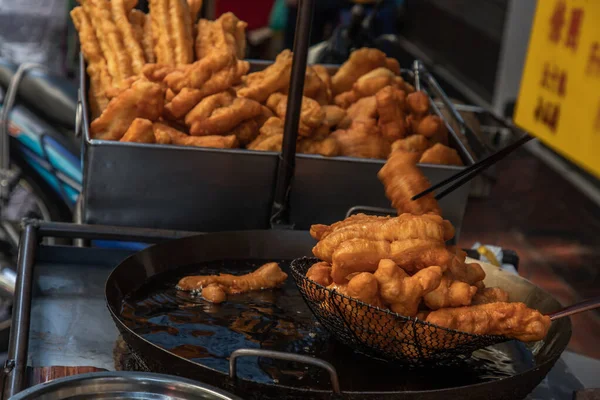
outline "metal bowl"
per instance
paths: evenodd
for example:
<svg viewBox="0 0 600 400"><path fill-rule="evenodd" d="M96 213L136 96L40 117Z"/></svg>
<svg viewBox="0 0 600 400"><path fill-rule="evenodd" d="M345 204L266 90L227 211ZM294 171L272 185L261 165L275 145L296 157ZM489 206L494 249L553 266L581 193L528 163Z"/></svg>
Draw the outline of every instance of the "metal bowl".
<svg viewBox="0 0 600 400"><path fill-rule="evenodd" d="M216 388L194 381L174 376L151 373L129 372L119 371L121 372L102 372L77 375L55 380L32 387L11 397L10 400L53 400L108 399L189 400L242 400L240 398Z"/></svg>

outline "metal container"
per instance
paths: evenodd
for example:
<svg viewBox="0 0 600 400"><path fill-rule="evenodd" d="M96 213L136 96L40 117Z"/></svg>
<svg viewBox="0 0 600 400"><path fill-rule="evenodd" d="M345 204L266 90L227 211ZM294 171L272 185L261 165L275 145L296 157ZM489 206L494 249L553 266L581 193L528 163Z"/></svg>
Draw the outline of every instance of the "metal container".
<svg viewBox="0 0 600 400"><path fill-rule="evenodd" d="M277 165L277 153L233 149L229 150L165 145L115 142L92 139L89 130L90 117L87 101L87 78L84 59L80 59L80 122L78 127L84 136L82 141L84 166L83 191L83 221L87 223L199 231L213 231L247 229L262 229L268 226Z"/></svg>
<svg viewBox="0 0 600 400"><path fill-rule="evenodd" d="M163 374L132 372L125 372L102 372L77 375L55 380L32 387L11 397L10 400L55 400L78 399L126 399L169 400L241 400L240 398L216 388L187 379Z"/></svg>
<svg viewBox="0 0 600 400"><path fill-rule="evenodd" d="M84 158L83 219L84 223L201 231L218 231L268 228L275 187L278 152L258 152L242 149L229 150L95 140L90 137L87 98L85 63L81 57L80 123L84 138L82 142ZM313 223L331 223L344 218L350 208L358 206L389 208L391 203L385 196L383 186L376 175L385 160L342 157L329 158L318 155L297 154L296 169L290 194L291 222L298 229L308 229ZM470 186L465 185L439 202L446 218L451 221L459 233ZM459 171L463 167L420 164L421 169L433 184ZM474 161L451 128L449 136L451 146L458 151L467 166ZM270 62L251 61L251 71L263 70ZM330 65L332 73L337 68Z"/></svg>

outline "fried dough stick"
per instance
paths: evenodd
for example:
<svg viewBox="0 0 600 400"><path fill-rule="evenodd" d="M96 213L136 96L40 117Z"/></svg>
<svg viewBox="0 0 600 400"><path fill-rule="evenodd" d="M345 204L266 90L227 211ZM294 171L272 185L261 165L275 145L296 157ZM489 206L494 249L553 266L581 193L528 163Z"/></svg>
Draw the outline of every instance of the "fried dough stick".
<svg viewBox="0 0 600 400"><path fill-rule="evenodd" d="M307 137L312 136L314 130L322 124L326 115L320 104L316 100L303 96L300 114L300 119L298 129L298 134ZM283 120L285 120L287 108L288 96L280 93L273 93L267 100L267 106L278 116Z"/></svg>
<svg viewBox="0 0 600 400"><path fill-rule="evenodd" d="M391 154L383 168L379 171L378 176L385 188L386 195L391 202L393 207L397 209L399 213L407 212L418 215L429 213L441 215L441 210L432 192L416 200L412 200L412 197L430 187L430 183L416 165L419 158L418 153L409 153L397 151Z"/></svg>
<svg viewBox="0 0 600 400"><path fill-rule="evenodd" d="M516 339L526 342L542 340L546 335L551 323L550 317L543 315L538 311L527 307L524 303L512 303L498 302L486 304L454 308L445 308L432 312L427 316L426 321L442 327L475 334L498 335Z"/></svg>
<svg viewBox="0 0 600 400"><path fill-rule="evenodd" d="M178 289L186 291L192 291L201 289L212 284L216 284L222 287L227 294L238 294L247 292L274 288L282 285L287 278L287 274L283 272L277 263L274 262L263 265L253 272L239 276L228 274L197 276L190 276L182 278L177 285Z"/></svg>
<svg viewBox="0 0 600 400"><path fill-rule="evenodd" d="M149 14L146 14L136 9L134 9L129 12L129 20L134 31L134 34L143 51L145 62L150 63L155 63L154 51L153 47L154 47L151 30L151 18Z"/></svg>
<svg viewBox="0 0 600 400"><path fill-rule="evenodd" d="M391 242L399 240L414 239L423 239L428 240L442 244L453 237L447 235L443 219L436 215L417 216L406 213L397 217L385 220L375 219L371 221L349 226L335 230L316 244L313 249L313 254L317 257L326 261L330 261L336 249L345 241L358 238L372 240L384 240ZM451 231L447 233L453 233L453 229Z"/></svg>
<svg viewBox="0 0 600 400"><path fill-rule="evenodd" d="M477 291L477 288L459 280L454 280L451 273L448 270L443 276L441 282L437 288L424 296L424 301L426 306L433 310L449 307L457 307L470 305L473 297Z"/></svg>
<svg viewBox="0 0 600 400"><path fill-rule="evenodd" d="M119 31L114 22L109 2L105 0L82 0L81 2L83 9L86 13L94 29L101 49L104 57L106 59L108 71L112 78L113 84L117 84L122 80L132 75L131 61L120 36Z"/></svg>
<svg viewBox="0 0 600 400"><path fill-rule="evenodd" d="M312 225L310 229L310 233L313 238L317 240L321 240L325 238L330 234L335 231L339 229L353 225L361 224L364 222L379 221L383 221L388 220L393 217L389 216L385 217L369 215L362 213L352 215L345 219L341 221L336 222L331 225L316 224Z"/></svg>
<svg viewBox="0 0 600 400"><path fill-rule="evenodd" d="M152 28L153 39L155 44L154 51L158 63L171 66L184 65L193 62L193 48L192 25L189 7L185 0L150 0L150 12L152 24Z"/></svg>
<svg viewBox="0 0 600 400"><path fill-rule="evenodd" d="M407 272L412 273L432 265L440 266L445 272L454 255L446 249L444 245L433 241L420 239L412 239L389 242L384 240L378 241L362 239L350 239L340 244L332 255L332 277L335 283L344 283L348 275L357 272L375 272L381 259L391 259L401 268Z"/></svg>
<svg viewBox="0 0 600 400"><path fill-rule="evenodd" d="M379 50L370 48L361 48L351 53L349 58L338 70L332 78L332 82L333 94L336 95L351 90L354 83L363 75L377 68L386 66L386 55Z"/></svg>
<svg viewBox="0 0 600 400"><path fill-rule="evenodd" d="M164 137L166 134L170 139L172 144L186 146L217 148L238 148L239 143L235 135L222 136L218 135L198 136L190 136L178 130L161 123L154 123L154 132L156 137Z"/></svg>
<svg viewBox="0 0 600 400"><path fill-rule="evenodd" d="M509 302L509 293L500 288L496 287L489 287L477 292L473 298L471 304L474 305L493 303L500 302Z"/></svg>
<svg viewBox="0 0 600 400"><path fill-rule="evenodd" d="M141 44L138 40L135 30L130 22L127 14L129 11L126 7L125 0L110 0L113 20L121 35L125 48L128 52L131 63L133 74L140 74L145 63L145 59Z"/></svg>
<svg viewBox="0 0 600 400"><path fill-rule="evenodd" d="M95 117L99 116L109 103L105 91L112 86L112 79L108 71L107 64L92 24L87 14L82 7L75 7L70 14L76 29L79 35L81 46L81 50L87 62L87 72L90 78L90 104L92 111L92 115Z"/></svg>
<svg viewBox="0 0 600 400"><path fill-rule="evenodd" d="M276 58L274 63L262 71L255 72L248 75L245 80L245 86L238 90L238 95L242 97L247 97L262 103L273 93L281 90L289 85L290 79L292 59L292 53L288 50L283 50Z"/></svg>
<svg viewBox="0 0 600 400"><path fill-rule="evenodd" d="M132 123L137 118L142 118L154 121L158 120L162 113L164 101L164 91L160 85L144 80L135 81L132 86L121 93L110 101L107 107L98 118L93 121L90 126L90 130L92 138L106 140L120 140Z"/></svg>
<svg viewBox="0 0 600 400"><path fill-rule="evenodd" d="M436 266L432 266L422 269L411 277L391 260L387 259L383 259L379 263L374 275L378 282L381 296L384 302L390 305L390 309L394 312L402 315L412 317L417 315L419 303L423 297L439 286L442 276L442 271L440 267Z"/></svg>

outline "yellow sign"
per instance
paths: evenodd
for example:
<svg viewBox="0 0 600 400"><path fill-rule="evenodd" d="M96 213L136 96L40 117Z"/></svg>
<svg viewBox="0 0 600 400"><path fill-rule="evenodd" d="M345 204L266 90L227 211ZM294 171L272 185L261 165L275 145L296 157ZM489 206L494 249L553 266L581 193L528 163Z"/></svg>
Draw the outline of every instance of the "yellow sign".
<svg viewBox="0 0 600 400"><path fill-rule="evenodd" d="M516 124L540 139L554 149L600 178L600 0L538 0L515 116Z"/></svg>

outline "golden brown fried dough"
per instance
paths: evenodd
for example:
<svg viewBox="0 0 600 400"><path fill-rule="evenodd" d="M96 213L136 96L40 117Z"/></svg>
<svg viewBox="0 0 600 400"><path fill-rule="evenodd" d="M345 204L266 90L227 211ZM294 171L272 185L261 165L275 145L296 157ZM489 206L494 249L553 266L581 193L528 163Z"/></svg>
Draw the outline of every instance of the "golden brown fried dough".
<svg viewBox="0 0 600 400"><path fill-rule="evenodd" d="M226 293L224 289L220 285L216 284L211 284L202 289L201 296L206 300L212 303L218 304L226 301Z"/></svg>
<svg viewBox="0 0 600 400"><path fill-rule="evenodd" d="M391 86L398 89L403 87L403 79L394 75L389 69L381 67L373 70L359 78L354 84L352 90L340 94L335 97L335 104L343 108L347 108L361 98L373 96L382 89L387 86Z"/></svg>
<svg viewBox="0 0 600 400"><path fill-rule="evenodd" d="M323 286L327 287L333 283L331 276L331 265L325 262L317 262L310 267L306 273L306 277L311 280Z"/></svg>
<svg viewBox="0 0 600 400"><path fill-rule="evenodd" d="M159 132L165 133L170 136L172 144L187 146L218 148L235 148L239 146L239 143L237 139L234 135L222 136L213 135L209 136L190 136L178 130L161 123L154 123L155 136Z"/></svg>
<svg viewBox="0 0 600 400"><path fill-rule="evenodd" d="M393 207L397 209L399 213L407 212L418 215L429 213L441 215L441 210L432 193L430 193L416 200L412 200L412 197L430 187L431 186L429 182L416 165L420 155L416 153L394 152L390 156L383 168L379 171L378 176L385 188L386 195L391 202Z"/></svg>
<svg viewBox="0 0 600 400"><path fill-rule="evenodd" d="M472 300L472 305L486 304L490 303L503 302L509 302L509 294L504 290L500 288L496 287L491 287L489 288L484 288L476 293Z"/></svg>
<svg viewBox="0 0 600 400"><path fill-rule="evenodd" d="M120 33L125 49L128 53L133 74L140 74L145 61L144 52L143 53L141 42L137 39L140 37L139 28L137 34L131 23L130 23L128 14L130 10L126 8L125 0L111 0L110 4L112 12L112 17L115 25Z"/></svg>
<svg viewBox="0 0 600 400"><path fill-rule="evenodd" d="M263 265L251 273L239 276L227 274L199 276L188 276L181 279L177 286L181 290L189 291L198 290L211 285L217 284L223 288L227 294L237 294L260 290L275 288L283 284L287 278L287 274L283 272L277 263L272 262Z"/></svg>
<svg viewBox="0 0 600 400"><path fill-rule="evenodd" d="M474 334L497 335L504 336L527 342L544 339L552 322L548 316L542 315L539 311L528 308L524 303L506 303L500 302L487 304L455 308L446 308L431 312L427 317L426 321L435 325Z"/></svg>
<svg viewBox="0 0 600 400"><path fill-rule="evenodd" d="M376 124L375 120L355 120L347 130L337 130L330 135L339 143L341 155L363 158L378 158L383 159L387 157L390 151L390 146L389 142L385 140Z"/></svg>
<svg viewBox="0 0 600 400"><path fill-rule="evenodd" d="M375 218L362 221L359 223L350 224L336 228L318 242L313 249L313 254L317 257L326 261L331 261L335 250L345 241L358 238L378 241L383 240L390 242L401 240L414 239L423 239L428 240L442 244L447 240L444 221L440 216L433 215L418 216L406 213L397 217L386 219Z"/></svg>
<svg viewBox="0 0 600 400"><path fill-rule="evenodd" d="M332 257L332 277L335 283L343 283L347 276L356 272L375 272L380 259L391 259L401 268L407 272L411 273L435 264L445 271L453 255L443 245L429 240L419 239L412 239L389 242L384 240L350 239L338 245Z"/></svg>
<svg viewBox="0 0 600 400"><path fill-rule="evenodd" d="M457 307L470 305L473 297L477 291L477 288L466 283L457 280L453 280L452 274L446 272L442 278L441 282L437 288L431 292L424 296L424 301L426 306L433 310L449 307Z"/></svg>
<svg viewBox="0 0 600 400"><path fill-rule="evenodd" d="M120 140L135 118L144 118L153 121L158 120L162 113L163 107L164 89L159 85L148 81L140 80L135 82L132 86L110 101L107 107L98 118L93 121L90 126L91 138L105 140Z"/></svg>
<svg viewBox="0 0 600 400"><path fill-rule="evenodd" d="M427 138L421 135L412 135L402 139L398 140L392 143L392 153L396 151L400 151L417 153L420 155L432 145Z"/></svg>
<svg viewBox="0 0 600 400"><path fill-rule="evenodd" d="M323 122L326 115L320 104L314 100L303 96L300 114L300 119L298 129L298 134L301 136L308 137L312 136L315 131ZM280 93L274 93L267 99L267 106L278 116L283 120L284 120L286 116L288 96Z"/></svg>
<svg viewBox="0 0 600 400"><path fill-rule="evenodd" d="M333 232L338 230L352 226L374 221L385 221L391 218L390 216L384 217L379 216L367 215L363 213L352 215L341 221L336 222L329 226L321 224L315 224L311 226L310 231L311 236L316 240L320 240L324 239Z"/></svg>
<svg viewBox="0 0 600 400"><path fill-rule="evenodd" d="M332 105L325 105L321 107L325 114L324 124L331 128L336 127L346 116L346 111L338 106Z"/></svg>
<svg viewBox="0 0 600 400"><path fill-rule="evenodd" d="M349 58L338 70L332 78L332 90L335 95L351 90L354 83L363 75L377 68L387 66L387 60L385 54L379 50L368 48L361 48L351 53Z"/></svg>
<svg viewBox="0 0 600 400"><path fill-rule="evenodd" d="M243 59L245 55L246 40L245 31L247 23L239 20L233 13L228 12L221 15L217 20L213 21L201 19L198 24L198 30L195 48L197 60L212 56L217 48L220 51L225 51L228 55L233 56L238 59Z"/></svg>
<svg viewBox="0 0 600 400"><path fill-rule="evenodd" d="M237 91L238 96L249 98L262 103L272 94L283 89L289 85L292 59L292 53L288 50L283 50L276 58L274 63L262 71L252 73L246 76L245 81L245 85Z"/></svg>
<svg viewBox="0 0 600 400"><path fill-rule="evenodd" d="M437 266L432 266L422 269L411 277L391 260L384 259L379 262L378 267L374 275L379 284L381 298L383 299L384 303L388 304L393 312L410 317L416 316L421 299L440 285L442 274L441 268Z"/></svg>
<svg viewBox="0 0 600 400"><path fill-rule="evenodd" d="M347 116L338 124L338 128L343 129L347 129L355 122L366 122L368 123L374 121L377 117L377 105L375 96L369 96L359 100L346 110Z"/></svg>
<svg viewBox="0 0 600 400"><path fill-rule="evenodd" d="M195 23L202 8L203 2L203 0L187 0L188 6L190 13L190 19L192 23Z"/></svg>
<svg viewBox="0 0 600 400"><path fill-rule="evenodd" d="M107 64L92 24L87 14L82 7L75 7L70 14L76 29L79 35L81 46L81 50L87 62L87 72L90 79L90 92L89 94L90 106L93 118L98 117L108 104L108 99L105 93L112 85L112 79L108 71Z"/></svg>
<svg viewBox="0 0 600 400"><path fill-rule="evenodd" d="M333 157L339 155L339 145L337 141L331 137L319 138L302 138L298 140L297 145L297 152L307 154L316 154L321 155L327 157Z"/></svg>
<svg viewBox="0 0 600 400"><path fill-rule="evenodd" d="M165 65L184 65L193 62L193 49L192 26L191 17L188 5L185 0L150 0L150 10L154 47L157 63Z"/></svg>
<svg viewBox="0 0 600 400"><path fill-rule="evenodd" d="M147 119L140 118L136 118L131 124L123 136L120 140L122 142L154 143L157 142L156 141L153 129L153 122Z"/></svg>
<svg viewBox="0 0 600 400"><path fill-rule="evenodd" d="M253 100L241 98L235 98L230 92L224 92L204 98L186 117L185 122L190 128L190 134L195 136L210 135L220 135L228 133L238 125L261 114L261 105Z"/></svg>
<svg viewBox="0 0 600 400"><path fill-rule="evenodd" d="M379 117L378 125L384 137L391 142L404 138L407 133L407 128L405 120L405 92L397 89L391 86L387 86L376 93L377 110Z"/></svg>
<svg viewBox="0 0 600 400"><path fill-rule="evenodd" d="M419 162L424 163L439 164L452 165L456 165L460 166L464 165L457 151L440 143L437 143L423 153L421 157Z"/></svg>

